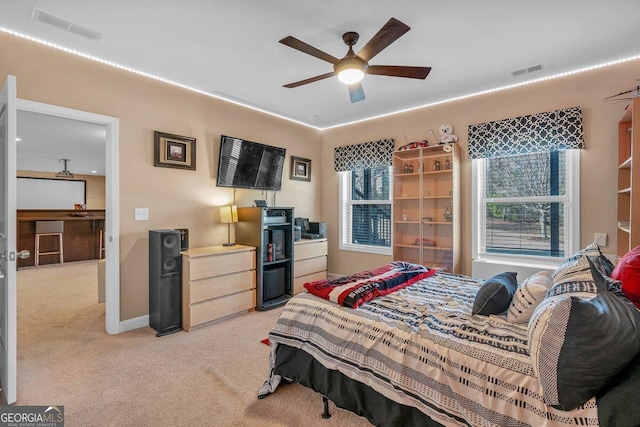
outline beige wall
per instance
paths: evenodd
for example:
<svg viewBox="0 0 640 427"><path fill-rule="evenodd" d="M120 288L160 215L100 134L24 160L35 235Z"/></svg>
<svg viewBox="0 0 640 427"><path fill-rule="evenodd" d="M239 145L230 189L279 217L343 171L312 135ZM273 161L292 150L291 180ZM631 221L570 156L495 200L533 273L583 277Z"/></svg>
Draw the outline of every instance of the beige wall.
<svg viewBox="0 0 640 427"><path fill-rule="evenodd" d="M74 178L64 178L66 180L82 180L86 181L86 199L87 209L105 209L105 177L103 176L85 175L75 174ZM61 178L56 178L55 173L35 171L17 170L17 176L20 177L38 178L59 179L63 179Z"/></svg>
<svg viewBox="0 0 640 427"><path fill-rule="evenodd" d="M3 82L8 74L17 76L17 94L19 98L77 109L119 118L119 170L121 297L121 320L131 319L148 313L148 230L163 228L190 228L190 247L217 245L227 241L227 226L219 223L214 207L230 203L234 192L228 188L218 188L215 184L220 135L225 134L286 148L287 154L282 189L277 195L277 205L296 207L296 216L320 217L320 163L319 134L315 130L212 98L87 60L0 32L0 78ZM197 138L196 171L153 167L153 134L154 130ZM307 158L312 160L312 182L289 180L289 160L291 155ZM254 199L267 199L260 191L238 190L237 201L238 206L249 206ZM134 207L149 207L149 221L134 221Z"/></svg>
<svg viewBox="0 0 640 427"><path fill-rule="evenodd" d="M471 275L471 226L471 161L467 159L467 125L575 106L582 106L586 150L581 151L581 229L580 238L582 246L593 241L595 232L606 232L609 237L608 245L602 251L614 253L616 245L617 122L622 116L626 104L603 102L603 98L633 87L638 76L639 60L553 80L440 105L348 126L322 131L322 174L325 191L322 198L323 218L329 222L329 272L345 274L389 262L392 257L380 256L364 256L358 252L338 251L338 202L334 192L328 190L338 188L338 176L333 170L333 147L390 137L395 138L397 146L403 145L402 134L412 141L426 138L434 143L428 129L433 129L437 136L441 123L451 123L462 147L461 188L462 246L461 250L463 274Z"/></svg>
<svg viewBox="0 0 640 427"><path fill-rule="evenodd" d="M227 240L226 226L219 224L213 207L229 203L233 196L232 190L215 186L220 134L227 134L286 148L288 154L282 191L277 194L277 205L296 207L296 215L325 220L329 226L329 272L346 274L387 262L392 258L338 250L337 177L333 170L333 147L392 136L400 146L404 134L409 140L432 139L429 129L436 131L442 123L451 123L466 157L467 125L572 106L582 106L587 150L581 151L581 241L583 245L593 240L593 232L606 232L609 236L608 252L615 246L616 132L625 105L601 102L603 98L633 86L637 77L638 61L527 86L320 132L263 114L96 63L8 35L0 33L0 79L9 74L17 76L18 97L120 118L120 182L121 320L134 318L148 313L148 251L147 230L158 228L190 228L192 247L220 244ZM197 171L190 171L153 167L153 130L197 138ZM471 161L462 161L462 273L471 273ZM312 182L290 181L288 172L290 155L312 159ZM248 206L252 200L270 198L258 191L237 190L237 205ZM134 207L149 207L150 221L133 221Z"/></svg>

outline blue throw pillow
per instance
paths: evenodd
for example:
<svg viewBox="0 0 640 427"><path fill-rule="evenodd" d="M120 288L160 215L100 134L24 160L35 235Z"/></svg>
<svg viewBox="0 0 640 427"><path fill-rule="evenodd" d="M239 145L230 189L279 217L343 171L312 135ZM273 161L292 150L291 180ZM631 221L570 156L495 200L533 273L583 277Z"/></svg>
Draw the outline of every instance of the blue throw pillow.
<svg viewBox="0 0 640 427"><path fill-rule="evenodd" d="M476 295L472 311L472 314L478 314L488 316L492 314L499 314L504 312L508 309L518 285L516 279L517 273L513 272L504 272L487 279Z"/></svg>

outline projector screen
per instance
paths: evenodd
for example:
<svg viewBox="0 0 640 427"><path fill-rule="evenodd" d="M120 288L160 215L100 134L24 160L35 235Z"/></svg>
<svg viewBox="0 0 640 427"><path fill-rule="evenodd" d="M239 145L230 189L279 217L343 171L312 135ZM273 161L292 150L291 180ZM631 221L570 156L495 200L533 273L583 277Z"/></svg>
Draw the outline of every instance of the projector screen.
<svg viewBox="0 0 640 427"><path fill-rule="evenodd" d="M31 178L17 177L17 209L55 209L74 210L74 204L82 204L86 203L86 181L82 180L73 180L38 178Z"/></svg>

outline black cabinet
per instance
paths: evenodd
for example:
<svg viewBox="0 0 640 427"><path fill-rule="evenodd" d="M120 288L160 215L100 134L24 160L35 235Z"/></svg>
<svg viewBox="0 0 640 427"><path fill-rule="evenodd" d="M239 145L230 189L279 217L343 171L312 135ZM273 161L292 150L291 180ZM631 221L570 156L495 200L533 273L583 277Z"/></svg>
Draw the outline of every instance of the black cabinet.
<svg viewBox="0 0 640 427"><path fill-rule="evenodd" d="M294 208L258 207L239 207L238 212L238 221L236 233L236 243L256 247L256 309L261 311L277 307L286 303L293 293L292 271L293 267L293 224Z"/></svg>

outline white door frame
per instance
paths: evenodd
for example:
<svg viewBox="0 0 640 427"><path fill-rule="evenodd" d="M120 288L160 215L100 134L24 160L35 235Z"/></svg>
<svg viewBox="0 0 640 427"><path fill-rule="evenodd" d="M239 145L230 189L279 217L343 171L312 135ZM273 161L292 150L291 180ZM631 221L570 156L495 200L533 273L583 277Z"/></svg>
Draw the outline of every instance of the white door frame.
<svg viewBox="0 0 640 427"><path fill-rule="evenodd" d="M17 109L100 124L106 127L105 165L106 169L106 205L105 240L106 275L105 294L106 331L110 334L117 334L123 331L120 324L120 280L119 225L119 119L113 117L17 98Z"/></svg>
<svg viewBox="0 0 640 427"><path fill-rule="evenodd" d="M4 188L0 192L1 215L0 238L3 242L0 248L3 258L1 262L4 275L0 280L1 284L0 295L1 324L0 329L0 375L4 389L4 395L8 404L16 403L17 389L17 327L16 296L17 292L16 281L16 249L17 237L16 230L17 226L16 219L16 125L17 121L16 108L16 76L8 75L1 90L5 108L4 117L0 126L3 133L0 137L3 141L1 148L2 178Z"/></svg>

